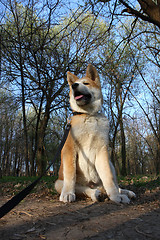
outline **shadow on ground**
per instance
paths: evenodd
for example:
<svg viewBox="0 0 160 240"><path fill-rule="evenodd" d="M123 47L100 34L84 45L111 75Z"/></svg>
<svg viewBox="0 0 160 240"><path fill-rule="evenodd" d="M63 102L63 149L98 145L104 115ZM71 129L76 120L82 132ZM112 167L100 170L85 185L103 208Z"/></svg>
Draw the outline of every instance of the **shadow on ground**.
<svg viewBox="0 0 160 240"><path fill-rule="evenodd" d="M127 240L132 239L140 240L147 239L160 240L160 190L158 189L151 192L149 191L144 194L138 196L136 200L129 205L115 204L109 201L94 203L88 200L81 200L71 204L65 204L61 203L56 199L47 198L41 199L31 199L29 195L21 204L0 220L0 240L17 240L21 239L34 240L43 239L54 240L63 239L68 240L95 239Z"/></svg>

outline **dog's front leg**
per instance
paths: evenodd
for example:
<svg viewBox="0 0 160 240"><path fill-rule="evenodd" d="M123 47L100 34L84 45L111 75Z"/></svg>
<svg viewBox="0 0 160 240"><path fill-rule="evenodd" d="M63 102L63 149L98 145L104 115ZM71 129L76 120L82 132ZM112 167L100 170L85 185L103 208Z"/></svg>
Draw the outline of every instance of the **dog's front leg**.
<svg viewBox="0 0 160 240"><path fill-rule="evenodd" d="M76 197L75 195L75 191L76 173L76 164L73 149L67 148L67 145L63 150L62 154L63 168L63 178L64 178L62 191L60 197L60 201L67 202L71 202L75 201Z"/></svg>
<svg viewBox="0 0 160 240"><path fill-rule="evenodd" d="M130 202L129 198L125 195L119 193L118 187L116 183L115 184L115 179L110 165L108 156L108 152L106 147L103 147L97 154L95 163L96 169L100 177L107 194L110 199L111 200L117 203L121 203L120 202L124 203L128 203Z"/></svg>

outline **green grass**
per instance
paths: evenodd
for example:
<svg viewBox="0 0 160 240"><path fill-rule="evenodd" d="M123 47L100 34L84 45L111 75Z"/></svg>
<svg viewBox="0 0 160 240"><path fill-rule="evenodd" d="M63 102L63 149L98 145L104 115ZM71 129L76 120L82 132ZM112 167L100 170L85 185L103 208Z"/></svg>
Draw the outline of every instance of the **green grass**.
<svg viewBox="0 0 160 240"><path fill-rule="evenodd" d="M34 182L32 181L36 180L37 177L17 177L9 176L5 176L4 178L3 176L1 180L0 178L0 183L6 183L10 182L18 184L16 183L23 183L27 181L29 181Z"/></svg>
<svg viewBox="0 0 160 240"><path fill-rule="evenodd" d="M9 176L5 176L0 179L0 183L14 182L15 183L23 183L27 181L31 182L35 181L38 177L36 176L28 177L22 176L24 177L17 177ZM51 177L49 176L45 176L43 177L42 177L41 181L47 181L48 183L51 182L55 181L56 177L55 176Z"/></svg>
<svg viewBox="0 0 160 240"><path fill-rule="evenodd" d="M153 175L140 175L136 176L129 176L118 178L119 183L123 185L123 186L130 185L131 185L138 188L141 187L152 190L153 189L157 188L155 187L160 187L160 174L159 176Z"/></svg>
<svg viewBox="0 0 160 240"><path fill-rule="evenodd" d="M121 187L125 187L130 186L130 188L137 189L147 189L151 190L160 187L160 174L159 176L151 175L144 175L142 176L134 176L118 177L118 181ZM8 176L1 179L0 180L0 195L3 196L7 195L12 196L16 194L26 187L38 178L36 177L16 177ZM32 193L34 193L40 196L54 195L56 192L54 188L54 183L56 179L56 177L44 176L32 191Z"/></svg>
<svg viewBox="0 0 160 240"><path fill-rule="evenodd" d="M37 179L39 177L28 177L22 176L24 177L18 177L8 176L6 177L2 177L2 179L0 179L0 195L12 195L12 196L16 194L22 190ZM53 195L55 194L54 183L56 179L56 177L44 176L40 181L35 187L32 191L32 193L43 194L41 193L46 192L46 194L50 194Z"/></svg>

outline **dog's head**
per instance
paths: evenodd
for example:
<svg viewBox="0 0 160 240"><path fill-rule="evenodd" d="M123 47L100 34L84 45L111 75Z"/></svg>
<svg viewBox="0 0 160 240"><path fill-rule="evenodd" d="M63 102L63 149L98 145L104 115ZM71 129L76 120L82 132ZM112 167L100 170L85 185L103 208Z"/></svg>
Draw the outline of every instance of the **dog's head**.
<svg viewBox="0 0 160 240"><path fill-rule="evenodd" d="M76 76L68 71L67 75L67 79L69 84L70 90L70 104L73 111L79 112L92 114L98 112L100 109L101 111L102 101L101 85L100 83L99 76L96 69L90 64L89 64L86 71L86 76L80 79Z"/></svg>

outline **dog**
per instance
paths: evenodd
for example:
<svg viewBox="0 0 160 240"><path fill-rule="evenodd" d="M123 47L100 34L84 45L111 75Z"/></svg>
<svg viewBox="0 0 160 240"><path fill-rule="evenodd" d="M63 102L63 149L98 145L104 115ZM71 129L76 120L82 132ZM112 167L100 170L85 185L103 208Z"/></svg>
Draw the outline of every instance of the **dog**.
<svg viewBox="0 0 160 240"><path fill-rule="evenodd" d="M92 201L99 201L102 192L106 193L109 199L117 203L129 203L131 198L135 198L136 196L134 192L119 188L118 186L114 167L109 159L108 150L108 121L105 116L101 112L102 104L103 100L99 75L95 67L89 64L86 71L86 76L80 79L72 73L67 72L67 78L70 90L70 105L73 111L73 115L71 119L71 129L61 153L61 162L58 179L55 183L55 189L60 195L60 201L65 202L74 202L77 195L83 195L92 199Z"/></svg>

